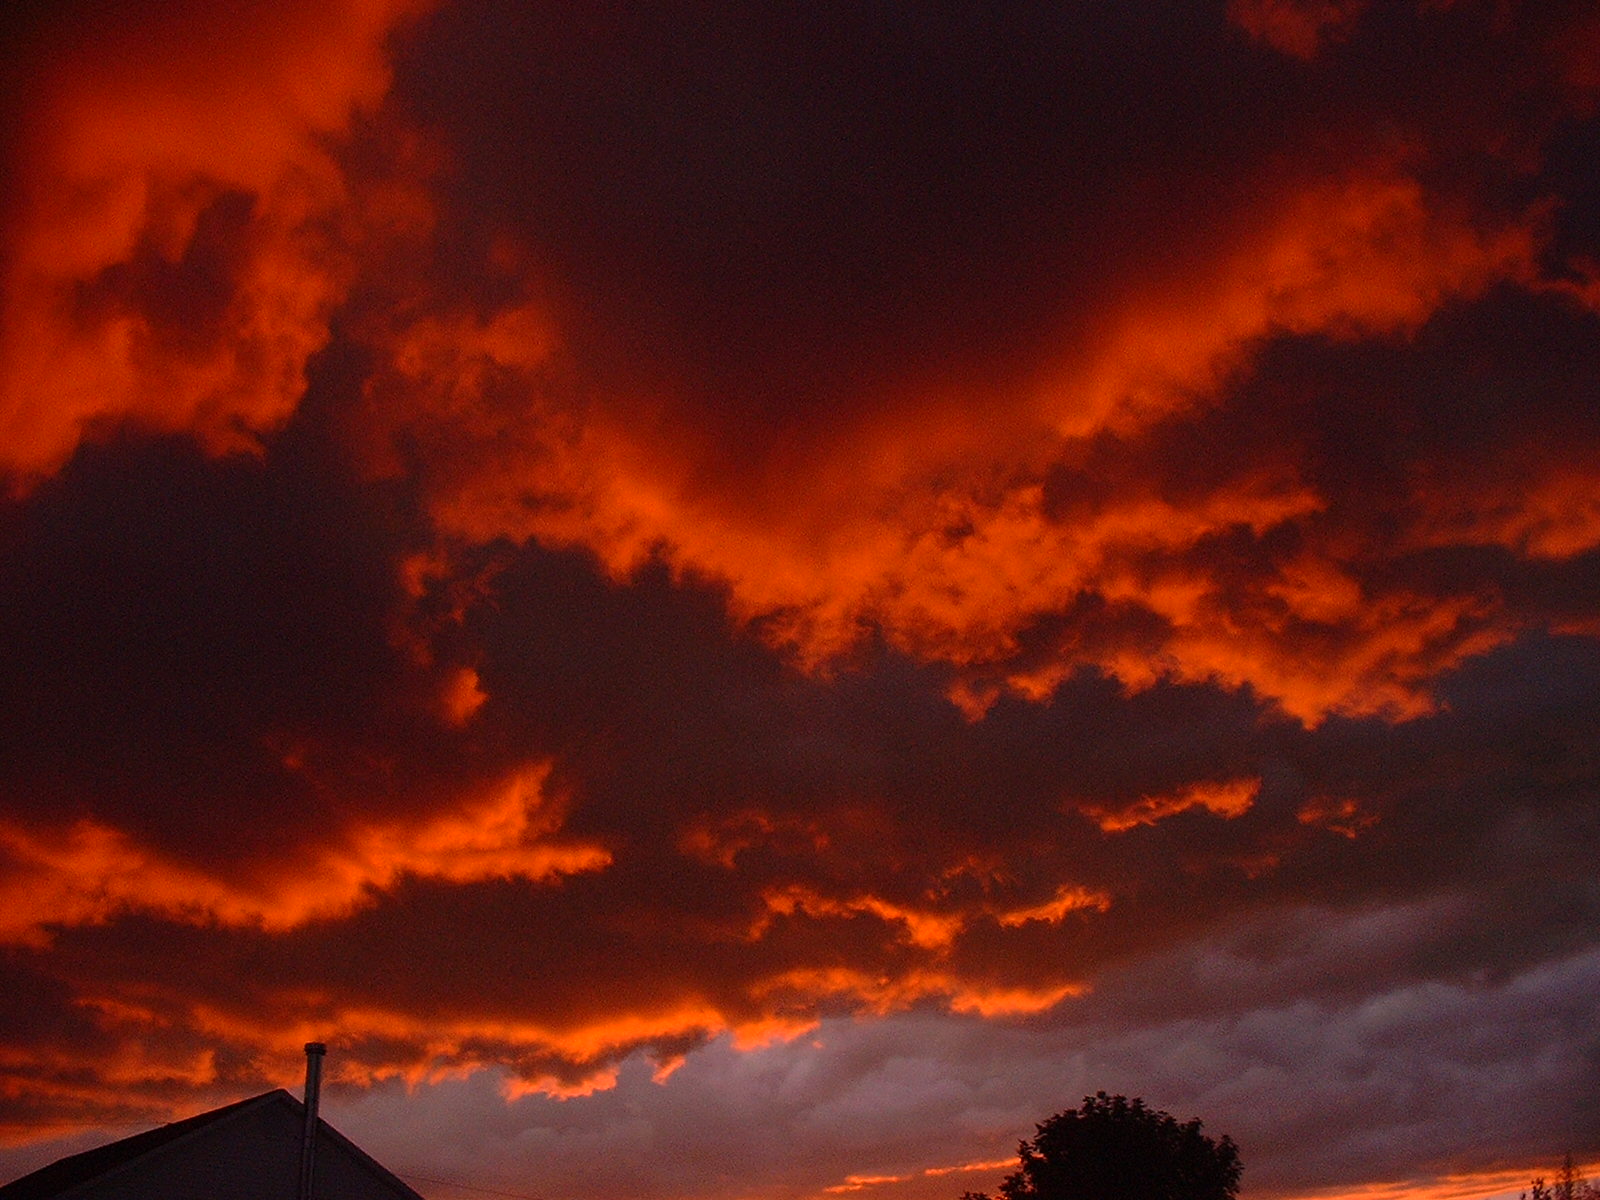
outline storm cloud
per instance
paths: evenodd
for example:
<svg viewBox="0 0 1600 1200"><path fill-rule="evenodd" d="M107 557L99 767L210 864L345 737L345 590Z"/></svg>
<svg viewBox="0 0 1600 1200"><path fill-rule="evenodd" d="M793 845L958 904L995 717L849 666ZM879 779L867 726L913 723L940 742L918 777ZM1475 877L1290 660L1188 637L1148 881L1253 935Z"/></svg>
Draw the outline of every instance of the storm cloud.
<svg viewBox="0 0 1600 1200"><path fill-rule="evenodd" d="M1599 16L1585 3L871 4L854 6L441 3L173 4L139 12L88 1L8 14L0 257L0 1134L16 1171L65 1149L293 1080L302 1041L329 1042L333 1119L440 1200L457 1184L556 1196L931 1198L991 1185L1031 1124L1101 1088L1135 1094L1241 1142L1248 1190L1273 1195L1484 1195L1600 1146L1595 1042L1600 644Z"/></svg>

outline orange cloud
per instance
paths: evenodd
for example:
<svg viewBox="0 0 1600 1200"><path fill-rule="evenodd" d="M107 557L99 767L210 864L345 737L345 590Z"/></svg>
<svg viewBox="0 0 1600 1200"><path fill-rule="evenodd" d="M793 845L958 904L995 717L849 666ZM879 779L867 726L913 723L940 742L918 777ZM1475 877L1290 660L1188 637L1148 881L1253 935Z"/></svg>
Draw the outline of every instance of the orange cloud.
<svg viewBox="0 0 1600 1200"><path fill-rule="evenodd" d="M1353 839L1364 829L1378 822L1380 818L1378 814L1364 810L1358 802L1352 799L1320 796L1312 799L1302 806L1297 814L1297 819L1303 824L1319 826Z"/></svg>
<svg viewBox="0 0 1600 1200"><path fill-rule="evenodd" d="M1416 540L1422 545L1470 544L1502 546L1532 560L1559 561L1574 558L1600 546L1600 472L1588 470L1581 463L1519 463L1505 479L1475 479L1469 488L1463 480L1434 481L1419 498L1418 508L1423 514Z"/></svg>
<svg viewBox="0 0 1600 1200"><path fill-rule="evenodd" d="M1176 623L1163 655L1154 659L1127 653L1106 664L1110 672L1137 689L1167 677L1196 682L1215 681L1234 687L1248 686L1275 700L1286 712L1312 727L1330 714L1385 716L1404 720L1434 711L1426 686L1437 674L1509 640L1516 632L1515 623L1492 621L1499 604L1492 596L1436 597L1398 592L1374 598L1331 638L1297 637L1290 620L1260 622L1255 608L1236 614L1217 595ZM1160 600L1161 592L1143 592L1144 596ZM1324 598L1313 602L1319 608L1330 601Z"/></svg>
<svg viewBox="0 0 1600 1200"><path fill-rule="evenodd" d="M413 6L369 0L206 7L183 0L113 47L87 40L41 72L0 280L0 469L25 489L111 425L190 433L213 454L273 448L304 392L307 365L340 328L366 377L329 388L305 422L331 460L351 449L397 511L410 623L395 618L390 645L424 669L427 696L402 688L427 763L442 734L462 753L555 754L482 790L366 794L343 816L292 751L280 764L335 821L325 836L228 869L161 848L105 812L166 802L159 788L84 798L80 822L0 821L0 942L47 963L88 1024L128 1051L106 1071L113 1087L206 1089L231 1068L194 1051L150 1052L182 1024L238 1059L266 1049L292 1061L306 1038L347 1039L353 1079L392 1072L414 1082L510 1063L508 1092L580 1096L615 1085L619 1059L647 1047L668 1075L687 1047L724 1034L739 1048L802 1035L826 1011L939 1010L996 1018L1043 1013L1082 992L1109 945L1122 964L1169 936L1161 894L1100 922L1124 893L1059 878L1134 880L1152 866L1036 799L1117 771L1071 763L1072 741L1020 747L1028 768L997 781L940 780L895 755L935 720L826 749L816 775L784 779L767 745L677 774L703 732L625 714L585 727L606 700L666 709L650 681L585 678L592 710L552 717L574 690L515 655L490 616L500 539L586 551L618 580L654 564L725 602L735 622L819 675L865 646L938 667L872 694L880 710L933 677L974 723L1007 695L1048 705L1077 671L1099 671L1131 692L1175 681L1242 691L1309 728L1335 714L1403 719L1432 712L1439 674L1516 636L1528 621L1486 576L1438 595L1394 559L1487 547L1545 572L1600 548L1595 473L1535 450L1491 478L1435 479L1407 460L1389 512L1360 513L1306 445L1212 441L1179 462L1174 429L1251 422L1278 346L1399 345L1496 290L1541 292L1547 211L1497 215L1439 190L1456 169L1404 132L1256 164L1198 150L1219 185L1213 201L1127 206L1127 237L1148 249L1026 277L1052 315L1011 342L978 320L960 347L904 346L793 405L725 394L669 361L653 376L583 359L585 324L627 323L540 277L542 229L440 231L461 278L383 257L384 238L427 233L449 201L417 186L376 187L345 160L351 134L421 140L377 108L389 87L384 41ZM538 959L525 911L553 898L551 923L605 936L536 998L518 978L378 991L348 963L365 930L401 938L485 911L479 961ZM1346 849L1282 813L1257 813L1202 863L1255 875L1282 866L1286 890L1330 888L1338 861L1298 862L1299 846ZM1085 803L1103 832L1251 813L1261 780L1233 775L1171 790L1115 784L1131 804ZM1231 19L1275 50L1311 61L1353 34L1366 5L1352 0L1233 0ZM862 800L930 884L907 888L817 795L858 786L846 768L878 754L904 812ZM208 936L267 957L307 943L325 954L281 981L151 983L159 969ZM1297 819L1353 838L1373 820L1330 774ZM630 857L613 872L610 841L568 835L549 783L555 771ZM86 1054L64 1065L0 1058L0 1081L37 1071L62 1104L90 1098L61 1075L95 1066ZM1250 749L1315 769L1322 743L1267 720ZM961 730L948 762L1024 725L1006 708L983 728ZM120 975L95 953L143 937L164 948ZM747 445L718 409L726 399L772 425ZM1154 156L1160 187L1195 186L1194 161ZM955 359L988 336L1017 360L976 369ZM983 1165L849 1178L841 1190L890 1185ZM562 889L405 886L555 881L604 872ZM1573 53L1564 82L1591 87L1594 64ZM365 145L403 177L414 167L396 147ZM1081 215L1065 203L1047 214L1041 240ZM1248 770L1235 746L1198 772ZM960 281L974 289L1017 262L1002 259ZM362 725L376 759L397 729ZM772 791L804 817L750 808ZM223 775L243 733L217 733ZM1005 865L1049 883L1009 891ZM477 281L467 246L492 240ZM787 749L817 729L779 727ZM93 711L64 689L60 712ZM434 528L411 526L417 494ZM517 568L565 570L529 553ZM159 828L184 839L181 811Z"/></svg>
<svg viewBox="0 0 1600 1200"><path fill-rule="evenodd" d="M1057 512L1042 480L1091 437L1133 439L1213 403L1216 391L1248 369L1253 349L1272 335L1404 336L1450 300L1476 296L1496 281L1529 279L1538 235L1531 221L1481 229L1466 213L1440 203L1395 164L1287 190L1184 276L1129 287L1089 336L1076 336L1033 394L934 397L912 417L882 416L847 422L835 445L811 438L760 476L717 478L694 431L639 417L649 406L578 403L582 366L566 359L560 333L534 301L485 317L428 318L392 334L390 375L371 384L374 409L422 440L436 519L447 533L484 542L504 535L590 549L620 578L654 558L727 587L730 610L812 669L824 669L871 629L914 657L978 668L996 684L958 683L952 697L976 718L1003 688L1041 699L1077 667L1094 666L1139 689L1166 677L1247 687L1309 724L1333 712L1404 717L1428 711L1427 682L1441 669L1509 635L1466 628L1487 613L1477 602L1363 596L1334 549L1311 547L1264 590L1284 614L1276 625L1236 611L1205 568L1179 566L1184 553L1238 529L1259 537L1322 513L1328 500L1289 469L1267 464L1181 497L1148 485L1123 488L1081 511ZM1158 643L1093 648L1062 641L1056 661L1011 665L1025 631L1088 595L1158 617L1168 631ZM1310 655L1290 623L1352 624L1353 632ZM1570 518L1529 546L1581 544L1589 527ZM1136 564L1156 554L1168 564L1158 574Z"/></svg>
<svg viewBox="0 0 1600 1200"><path fill-rule="evenodd" d="M25 1101L32 1115L24 1122L0 1121L0 1145L29 1143L83 1131L86 1115L91 1123L114 1125L117 1114L129 1114L129 1126L141 1126L180 1114L165 1109L156 1096L178 1092L185 1097L178 1107L188 1107L195 1092L203 1094L218 1081L215 1050L170 1044L161 1037L140 1036L111 1021L106 1026L122 1034L87 1053L72 1053L60 1047L36 1050L15 1046L0 1047L0 1099Z"/></svg>
<svg viewBox="0 0 1600 1200"><path fill-rule="evenodd" d="M389 85L383 42L399 21L420 7L411 0L340 0L332 5L170 5L141 14L141 22L101 34L87 21L52 60L37 64L0 290L0 467L22 481L51 472L99 425L128 420L156 429L190 431L218 453L252 448L258 436L283 424L301 398L307 359L327 342L329 317L352 279L350 191L326 143L347 130L356 111L374 107Z"/></svg>
<svg viewBox="0 0 1600 1200"><path fill-rule="evenodd" d="M1109 894L1103 891L1073 886L1061 886L1051 899L1040 904L1001 912L997 918L1001 926L1015 928L1035 921L1050 924L1059 924L1068 914L1078 911L1091 910L1104 913L1109 910L1112 902Z"/></svg>
<svg viewBox="0 0 1600 1200"><path fill-rule="evenodd" d="M965 980L950 971L920 968L889 976L842 966L820 968L798 968L781 973L762 983L756 994L779 998L792 995L805 996L811 1004L827 998L845 999L861 1010L882 1014L903 1010L925 999L942 1000L953 1012L992 1017L1026 1015L1046 1011L1065 999L1087 993L1089 985L1076 981L1031 987L996 986Z"/></svg>
<svg viewBox="0 0 1600 1200"><path fill-rule="evenodd" d="M827 896L813 888L796 883L765 889L761 896L763 910L752 923L748 936L757 940L769 934L777 917L801 916L814 919L848 919L860 916L872 916L896 929L896 940L940 956L953 948L959 937L977 921L992 918L1001 928L1014 929L1033 923L1057 925L1074 912L1107 912L1113 904L1109 892L1075 885L1060 885L1047 901L1010 909L989 901L969 909L921 907L898 903L870 894L857 894L844 899Z"/></svg>
<svg viewBox="0 0 1600 1200"><path fill-rule="evenodd" d="M1147 795L1126 808L1116 809L1095 805L1082 810L1095 819L1103 831L1111 833L1125 832L1140 825L1152 825L1164 818L1197 808L1227 819L1238 818L1250 810L1260 789L1260 779L1244 778L1217 782L1200 782L1167 794Z"/></svg>
<svg viewBox="0 0 1600 1200"><path fill-rule="evenodd" d="M842 1183L825 1187L826 1194L840 1194L858 1191L889 1184L905 1183L917 1179L934 1179L956 1174L985 1171L996 1171L1015 1168L1017 1159L1006 1159L973 1161L953 1165L928 1167L909 1174L850 1174Z"/></svg>
<svg viewBox="0 0 1600 1200"><path fill-rule="evenodd" d="M444 717L450 724L458 726L465 725L487 700L487 695L481 688L478 673L470 668L460 668L451 675L447 681L440 701Z"/></svg>
<svg viewBox="0 0 1600 1200"><path fill-rule="evenodd" d="M310 921L348 915L405 875L462 883L499 877L539 881L605 868L611 857L602 847L557 839L559 812L543 798L545 767L518 773L487 796L404 822L372 821L349 829L330 845L302 849L297 856L254 872L219 874L180 862L103 823L86 818L67 828L36 829L9 822L0 825L0 944L48 945L51 927L101 923L127 912L148 912L179 920L285 931Z"/></svg>
<svg viewBox="0 0 1600 1200"><path fill-rule="evenodd" d="M868 1174L850 1174L842 1184L830 1186L823 1190L829 1194L840 1194L856 1191L875 1186L902 1182L914 1176L902 1175Z"/></svg>
<svg viewBox="0 0 1600 1200"><path fill-rule="evenodd" d="M813 917L848 917L859 914L867 914L902 928L904 939L912 945L929 950L947 949L965 926L965 918L960 914L921 910L891 902L875 896L863 895L844 900L829 898L807 887L791 885L764 893L762 899L767 910L752 929L752 936L759 937L769 928L773 916L789 916L799 913Z"/></svg>
<svg viewBox="0 0 1600 1200"><path fill-rule="evenodd" d="M176 1025L204 1044L242 1047L261 1058L292 1062L305 1040L326 1040L346 1047L335 1078L366 1085L397 1077L414 1087L467 1076L488 1066L511 1069L500 1090L509 1100L535 1093L570 1099L609 1089L617 1083L617 1062L640 1048L694 1043L725 1035L738 1050L747 1051L805 1035L816 1027L816 1019L783 1013L736 1016L705 1000L664 998L655 1004L616 1008L565 1022L479 1013L409 1011L368 1000L343 1003L309 989L285 998L281 1009L232 1009L152 990L136 1001L89 1000L90 1007L105 1010L104 1025L115 1030L146 1084L155 1069L138 1056ZM950 994L935 983L916 995ZM1017 992L1021 1003L1040 1003L1034 993ZM105 1094L86 1089L83 1098L105 1101ZM676 1058L668 1054L662 1068L669 1075ZM198 1076L185 1082L198 1087L211 1081ZM376 1058L362 1053L369 1045L380 1048Z"/></svg>

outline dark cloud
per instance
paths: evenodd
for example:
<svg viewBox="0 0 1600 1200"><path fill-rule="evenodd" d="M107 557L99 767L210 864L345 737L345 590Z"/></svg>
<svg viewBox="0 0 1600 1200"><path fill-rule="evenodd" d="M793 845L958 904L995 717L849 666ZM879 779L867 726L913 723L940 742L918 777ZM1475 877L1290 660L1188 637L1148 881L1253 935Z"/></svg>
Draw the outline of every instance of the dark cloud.
<svg viewBox="0 0 1600 1200"><path fill-rule="evenodd" d="M6 515L4 607L6 771L14 804L38 815L96 814L182 854L248 859L252 841L282 848L311 820L326 817L326 796L284 762L301 741L371 746L360 758L387 754L425 726L426 680L389 641L387 625L399 608L394 535L332 480L310 483L246 458L211 466L188 444L130 442L85 453L65 473ZM388 807L399 798L391 794L370 801ZM358 778L362 768L352 761L341 769ZM240 821L241 811L266 819Z"/></svg>
<svg viewBox="0 0 1600 1200"><path fill-rule="evenodd" d="M1273 1195L1467 1175L1490 1190L1566 1149L1593 1155L1596 790L1600 539L1593 225L1596 23L1583 4L871 5L844 12L737 6L547 8L471 0L420 14L397 5L179 10L108 24L19 9L4 139L20 185L3 203L0 500L0 1115L7 1139L75 1138L82 1122L154 1120L290 1079L303 1040L332 1041L335 1119L402 1171L538 1194L803 1197L837 1187L913 1200L989 1185L1031 1123L1101 1087L1144 1097L1241 1140L1251 1186Z"/></svg>

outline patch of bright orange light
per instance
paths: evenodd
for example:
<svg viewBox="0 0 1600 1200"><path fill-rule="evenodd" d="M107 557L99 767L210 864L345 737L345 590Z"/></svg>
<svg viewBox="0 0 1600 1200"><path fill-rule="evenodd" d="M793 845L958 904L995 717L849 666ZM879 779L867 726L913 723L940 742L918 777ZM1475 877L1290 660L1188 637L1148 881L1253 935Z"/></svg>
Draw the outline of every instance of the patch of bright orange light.
<svg viewBox="0 0 1600 1200"><path fill-rule="evenodd" d="M478 673L470 668L461 668L450 676L440 697L441 706L446 719L451 725L460 726L466 725L488 699L487 695L481 688Z"/></svg>
<svg viewBox="0 0 1600 1200"><path fill-rule="evenodd" d="M1087 984L1075 982L1040 988L985 986L957 983L949 988L949 1007L953 1012L974 1014L985 1017L1025 1016L1047 1011L1068 998L1086 995L1090 989Z"/></svg>
<svg viewBox="0 0 1600 1200"><path fill-rule="evenodd" d="M925 999L941 999L952 1011L990 1017L1027 1015L1045 1011L1067 998L1088 993L1087 985L1077 982L1033 988L987 985L965 980L952 972L930 969L916 970L890 975L841 966L822 968L798 968L781 973L760 985L759 994L793 994L813 999L832 996L847 998L878 1015L903 1010Z"/></svg>
<svg viewBox="0 0 1600 1200"><path fill-rule="evenodd" d="M1097 806L1085 806L1084 811L1096 820L1102 830L1112 833L1125 832L1141 825L1152 825L1164 818L1199 807L1223 819L1234 819L1243 815L1251 808L1262 784L1258 778L1241 778L1232 780L1200 782L1167 794L1147 795L1127 808L1112 810Z"/></svg>
<svg viewBox="0 0 1600 1200"><path fill-rule="evenodd" d="M1344 624L1358 618L1368 601L1359 585L1340 564L1324 558L1304 555L1278 567L1277 577L1264 586L1263 593L1280 601L1289 617L1309 623Z"/></svg>
<svg viewBox="0 0 1600 1200"><path fill-rule="evenodd" d="M752 936L760 936L770 924L772 915L788 916L799 913L810 917L846 917L869 914L903 927L905 941L922 948L938 950L948 947L965 927L966 921L962 914L929 912L894 903L868 894L842 899L827 897L812 889L797 884L765 891L762 898L767 910L752 930Z"/></svg>
<svg viewBox="0 0 1600 1200"><path fill-rule="evenodd" d="M501 1086L502 1093L509 1102L531 1095L544 1095L561 1100L581 1098L612 1089L616 1086L619 1076L618 1068L602 1067L573 1082L563 1080L554 1075L542 1075L527 1079L517 1076L506 1079Z"/></svg>
<svg viewBox="0 0 1600 1200"><path fill-rule="evenodd" d="M922 1175L930 1177L939 1177L959 1173L1008 1169L1016 1166L1016 1157L1001 1159L977 1161L948 1166L924 1168Z"/></svg>
<svg viewBox="0 0 1600 1200"><path fill-rule="evenodd" d="M1353 839L1363 830L1377 823L1381 817L1376 813L1364 810L1358 802L1348 797L1337 798L1326 796L1317 796L1307 801L1297 812L1297 820L1303 824L1318 826Z"/></svg>
<svg viewBox="0 0 1600 1200"><path fill-rule="evenodd" d="M1103 891L1073 886L1060 887L1051 899L1035 906L1001 912L997 918L1000 925L1007 927L1019 927L1034 921L1057 924L1070 912L1088 910L1107 912L1113 903L1110 894Z"/></svg>
<svg viewBox="0 0 1600 1200"><path fill-rule="evenodd" d="M903 1182L914 1177L909 1175L869 1174L851 1174L846 1177L843 1183L830 1186L824 1189L826 1193L837 1194L852 1192L879 1185Z"/></svg>
<svg viewBox="0 0 1600 1200"><path fill-rule="evenodd" d="M1332 1187L1310 1191L1277 1193L1270 1200L1483 1200L1504 1197L1508 1200L1527 1190L1533 1177L1549 1177L1552 1173L1550 1163L1535 1163L1518 1168L1388 1181L1377 1181L1349 1187ZM1596 1164L1579 1167L1583 1174L1593 1174Z"/></svg>
<svg viewBox="0 0 1600 1200"><path fill-rule="evenodd" d="M820 1026L820 1020L815 1018L798 1018L781 1014L751 1019L747 1019L731 1026L732 1043L735 1049L742 1051L753 1051L763 1049L779 1043L793 1041L814 1031Z"/></svg>
<svg viewBox="0 0 1600 1200"><path fill-rule="evenodd" d="M602 869L610 863L609 852L597 846L554 839L555 814L541 803L544 766L518 773L487 797L469 799L456 809L405 823L375 823L348 831L337 844L303 851L300 861L288 861L253 879L206 872L174 861L113 827L85 819L62 829L36 829L0 822L0 942L45 945L50 925L98 924L128 911L154 912L173 919L286 930L312 920L348 914L405 874L459 882L512 877L539 880Z"/></svg>
<svg viewBox="0 0 1600 1200"><path fill-rule="evenodd" d="M865 1173L847 1175L843 1182L824 1188L826 1194L843 1194L888 1185L904 1183L920 1178L939 1178L962 1173L983 1172L1014 1168L1017 1162L1014 1157L1007 1159L976 1161L957 1164L927 1167L915 1172L903 1174Z"/></svg>

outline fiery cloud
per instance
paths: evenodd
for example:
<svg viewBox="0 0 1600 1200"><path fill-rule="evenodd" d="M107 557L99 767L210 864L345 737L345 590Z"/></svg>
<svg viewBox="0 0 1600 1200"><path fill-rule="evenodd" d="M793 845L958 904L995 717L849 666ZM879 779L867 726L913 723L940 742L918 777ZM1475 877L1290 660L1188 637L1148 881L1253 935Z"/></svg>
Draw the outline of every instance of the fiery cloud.
<svg viewBox="0 0 1600 1200"><path fill-rule="evenodd" d="M400 376L384 391L424 396L428 443L465 434L480 444L458 479L446 479L437 514L445 529L476 540L506 535L590 548L619 577L659 555L680 571L726 584L733 612L816 667L849 652L870 629L915 656L989 669L1023 694L1046 695L1065 672L1092 664L1139 688L1164 675L1253 687L1308 722L1332 712L1424 711L1426 677L1505 635L1484 631L1440 662L1436 648L1476 613L1422 611L1420 598L1396 596L1370 604L1370 643L1301 671L1270 631L1253 647L1218 645L1211 574L1151 580L1138 562L1159 553L1166 571L1187 552L1236 529L1261 537L1323 511L1330 501L1287 471L1247 474L1180 501L1132 490L1094 498L1085 509L1060 511L1049 491L1100 434L1129 440L1206 397L1268 333L1346 337L1411 330L1445 302L1532 272L1533 230L1514 225L1486 237L1453 215L1434 213L1416 181L1396 176L1309 188L1224 250L1210 278L1186 278L1126 299L1127 316L1105 322L1093 354L1068 362L1033 395L932 397L915 421L852 427L808 464L777 463L766 481L735 476L725 492L696 448L654 425L636 434L607 416L561 405L529 411L526 400L567 390L550 325L527 306L506 310L486 324L428 321L403 332L393 354ZM1088 596L1146 611L1172 630L1156 656L1065 651L1055 668L1006 671L1026 630ZM1313 550L1286 580L1265 585L1291 615L1333 623L1329 605L1364 606L1337 558ZM956 415L995 404L1010 441ZM960 700L976 716L993 697L964 689ZM781 512L760 493L782 487ZM462 470L451 450L429 459Z"/></svg>
<svg viewBox="0 0 1600 1200"><path fill-rule="evenodd" d="M1173 794L1144 796L1136 804L1118 813L1090 806L1084 810L1096 819L1102 829L1109 833L1122 833L1141 825L1150 825L1163 818L1197 808L1203 809L1219 817L1230 819L1240 817L1250 809L1260 788L1260 780L1243 779L1216 783L1208 782L1193 785Z"/></svg>
<svg viewBox="0 0 1600 1200"><path fill-rule="evenodd" d="M0 940L42 945L52 926L104 923L128 912L153 912L172 919L250 926L278 932L309 921L342 917L407 876L466 883L484 879L522 879L534 882L606 866L610 856L600 847L549 840L555 826L548 814L534 815L541 806L537 796L543 770L516 777L486 801L438 813L418 822L370 825L351 830L342 846L321 849L309 863L276 864L271 877L244 881L220 878L141 847L119 829L85 819L65 830L34 831L0 825L0 909L5 915Z"/></svg>
<svg viewBox="0 0 1600 1200"><path fill-rule="evenodd" d="M380 100L389 83L383 40L413 5L361 1L338 5L250 6L226 14L194 4L164 6L132 27L79 19L63 39L22 58L33 94L16 139L23 145L4 259L5 336L0 342L0 419L5 449L0 465L21 480L50 473L96 428L130 420L151 429L189 431L218 453L246 449L287 421L304 393L306 362L327 343L329 318L351 285L349 187L325 146Z"/></svg>
<svg viewBox="0 0 1600 1200"><path fill-rule="evenodd" d="M515 1192L673 1198L946 1195L954 1172L995 1170L1032 1122L1102 1086L1234 1126L1264 1194L1452 1187L1593 1145L1592 988L1600 541L1596 18L1585 4L1245 1L1168 7L936 4L824 11L366 0L111 12L91 2L6 17L0 276L0 1122L18 1166L96 1122L155 1121L288 1079L301 1041L335 1044L333 1102L422 1174Z"/></svg>

